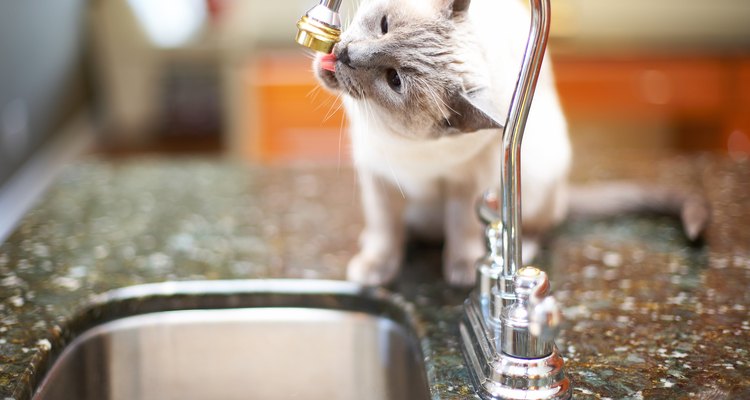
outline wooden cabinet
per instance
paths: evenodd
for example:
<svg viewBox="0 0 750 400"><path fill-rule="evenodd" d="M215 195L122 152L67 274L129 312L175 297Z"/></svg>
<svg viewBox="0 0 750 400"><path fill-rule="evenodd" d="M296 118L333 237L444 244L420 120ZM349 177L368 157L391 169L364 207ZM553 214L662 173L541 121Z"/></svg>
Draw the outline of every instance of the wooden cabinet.
<svg viewBox="0 0 750 400"><path fill-rule="evenodd" d="M579 58L569 57L556 57L554 65L558 87L566 112L575 117L586 116L593 113L621 116L625 115L637 118L654 118L690 116L704 116L709 117L721 113L726 101L724 92L728 82L722 61L697 59L670 60L658 59L649 60L639 59L625 59Z"/></svg>
<svg viewBox="0 0 750 400"><path fill-rule="evenodd" d="M732 95L729 100L721 143L728 152L738 154L750 154L750 57L737 63L732 68L732 76L733 80L736 84L729 88Z"/></svg>
<svg viewBox="0 0 750 400"><path fill-rule="evenodd" d="M560 55L554 58L557 83L563 105L569 118L576 119L616 117L620 119L660 121L671 126L679 140L677 145L683 150L728 151L730 135L738 144L747 141L750 136L750 58L735 56L689 56L655 57L642 56L601 58L570 55ZM741 147L742 152L750 153L750 148Z"/></svg>

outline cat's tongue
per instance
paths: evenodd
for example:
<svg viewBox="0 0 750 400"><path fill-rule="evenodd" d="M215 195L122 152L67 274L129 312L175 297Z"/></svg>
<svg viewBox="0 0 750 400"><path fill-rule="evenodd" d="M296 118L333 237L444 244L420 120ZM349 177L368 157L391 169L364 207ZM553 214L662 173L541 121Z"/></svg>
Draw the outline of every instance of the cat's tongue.
<svg viewBox="0 0 750 400"><path fill-rule="evenodd" d="M332 52L331 54L327 54L323 55L320 59L320 67L331 72L335 72L335 69L336 57Z"/></svg>

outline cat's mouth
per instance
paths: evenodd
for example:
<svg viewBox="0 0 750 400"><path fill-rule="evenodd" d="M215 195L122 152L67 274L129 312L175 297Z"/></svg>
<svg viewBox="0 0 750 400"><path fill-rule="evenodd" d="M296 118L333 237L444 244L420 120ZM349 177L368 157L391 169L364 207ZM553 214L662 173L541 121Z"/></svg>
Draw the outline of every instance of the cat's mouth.
<svg viewBox="0 0 750 400"><path fill-rule="evenodd" d="M333 67L325 61L321 61L321 55L315 59L314 65L314 69L321 83L326 89L337 92L342 91L355 98L364 98L364 92L355 82L344 70L351 69L351 67L345 65L339 60L335 61L335 65Z"/></svg>
<svg viewBox="0 0 750 400"><path fill-rule="evenodd" d="M338 79L335 72L328 69L323 68L321 64L320 60L316 59L315 64L315 69L318 77L321 82L327 89L335 91L341 90L341 84Z"/></svg>

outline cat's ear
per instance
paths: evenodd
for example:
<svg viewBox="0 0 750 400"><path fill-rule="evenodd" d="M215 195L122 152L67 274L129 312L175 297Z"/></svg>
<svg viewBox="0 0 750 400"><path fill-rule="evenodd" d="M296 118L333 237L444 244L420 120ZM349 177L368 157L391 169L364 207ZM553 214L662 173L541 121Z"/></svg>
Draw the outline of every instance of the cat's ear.
<svg viewBox="0 0 750 400"><path fill-rule="evenodd" d="M476 91L468 93L463 92L455 96L450 102L450 116L443 122L449 127L464 133L474 132L483 129L503 129L504 127L498 115L493 110L492 104L485 91Z"/></svg>
<svg viewBox="0 0 750 400"><path fill-rule="evenodd" d="M471 0L438 0L442 10L447 17L451 18L466 12L468 10Z"/></svg>

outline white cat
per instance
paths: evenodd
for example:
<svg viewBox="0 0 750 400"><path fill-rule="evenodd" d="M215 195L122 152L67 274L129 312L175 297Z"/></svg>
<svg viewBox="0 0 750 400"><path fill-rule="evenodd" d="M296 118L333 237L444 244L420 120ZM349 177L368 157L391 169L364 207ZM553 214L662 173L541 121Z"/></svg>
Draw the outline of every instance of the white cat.
<svg viewBox="0 0 750 400"><path fill-rule="evenodd" d="M483 229L476 216L475 204L482 192L499 184L502 130L474 105L479 105L504 122L518 75L531 17L520 2L512 0L370 0L362 4L334 50L334 57L317 57L313 68L324 87L336 92L344 92L343 101L350 125L353 158L361 188L365 226L360 238L360 251L348 264L347 279L370 285L386 284L397 275L402 260L407 227L418 234L445 239L443 266L444 277L451 284L464 286L474 283L474 263L484 252ZM568 175L572 157L566 122L560 106L547 58L538 83L522 144L523 234L536 235L562 221L568 210Z"/></svg>

